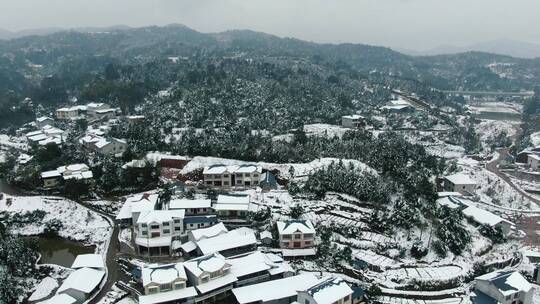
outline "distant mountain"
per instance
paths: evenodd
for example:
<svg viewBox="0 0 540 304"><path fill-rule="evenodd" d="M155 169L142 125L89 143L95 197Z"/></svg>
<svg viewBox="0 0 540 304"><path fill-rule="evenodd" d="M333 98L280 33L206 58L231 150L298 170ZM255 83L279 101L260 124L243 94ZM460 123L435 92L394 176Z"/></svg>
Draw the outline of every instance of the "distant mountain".
<svg viewBox="0 0 540 304"><path fill-rule="evenodd" d="M427 50L416 50L397 48L393 48L397 51L414 56L436 55L453 54L462 53L474 51L490 53L510 56L518 58L540 58L540 44L536 44L532 43L507 39L501 39L497 40L489 41L466 46L443 45Z"/></svg>
<svg viewBox="0 0 540 304"><path fill-rule="evenodd" d="M31 29L16 31L11 31L3 29L0 29L0 39L6 40L9 39L14 39L29 36L43 36L48 35L59 32L66 31L89 32L102 32L118 30L126 30L131 28L126 25L113 25L115 26L103 27L89 27L69 28L65 28L55 27L47 28Z"/></svg>

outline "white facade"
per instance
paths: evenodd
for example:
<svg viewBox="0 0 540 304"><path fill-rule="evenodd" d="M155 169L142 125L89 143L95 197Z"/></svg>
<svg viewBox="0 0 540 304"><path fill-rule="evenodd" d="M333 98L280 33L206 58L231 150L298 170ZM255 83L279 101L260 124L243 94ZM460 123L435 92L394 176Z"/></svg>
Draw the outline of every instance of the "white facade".
<svg viewBox="0 0 540 304"><path fill-rule="evenodd" d="M315 228L309 220L291 220L284 222L277 222L277 225L279 237L279 244L281 248L299 249L313 247L315 238Z"/></svg>
<svg viewBox="0 0 540 304"><path fill-rule="evenodd" d="M534 290L532 286L519 272L511 270L505 271L501 270L486 274L475 279L475 291L476 303L486 302L488 300L494 300L502 304L515 304L519 303L526 304L532 304L532 298Z"/></svg>
<svg viewBox="0 0 540 304"><path fill-rule="evenodd" d="M360 128L364 123L364 117L360 115L345 115L347 116L342 116L342 126L348 128L354 128L352 129Z"/></svg>
<svg viewBox="0 0 540 304"><path fill-rule="evenodd" d="M149 250L153 247L158 249L154 252L159 255L166 255L170 254L170 249L173 240L178 240L183 233L183 228L184 210L153 210L151 211L141 212L136 222L135 235L135 243L139 248L139 252Z"/></svg>
<svg viewBox="0 0 540 304"><path fill-rule="evenodd" d="M474 193L476 189L477 185L476 181L472 180L468 175L457 173L459 174L455 174L448 176L444 177L444 190L449 191L458 192L466 195Z"/></svg>
<svg viewBox="0 0 540 304"><path fill-rule="evenodd" d="M533 154L529 154L527 160L527 165L533 170L538 171L540 167L540 155Z"/></svg>
<svg viewBox="0 0 540 304"><path fill-rule="evenodd" d="M212 166L204 168L203 173L204 184L209 187L227 188L234 187L250 187L257 186L259 183L260 176L262 172L262 167L255 165L236 165L228 166L221 164L217 164Z"/></svg>

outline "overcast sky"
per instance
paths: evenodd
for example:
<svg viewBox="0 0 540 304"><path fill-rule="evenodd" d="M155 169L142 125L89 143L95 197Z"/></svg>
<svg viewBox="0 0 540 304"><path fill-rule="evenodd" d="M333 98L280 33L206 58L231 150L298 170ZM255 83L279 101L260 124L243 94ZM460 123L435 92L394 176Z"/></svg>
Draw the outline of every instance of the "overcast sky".
<svg viewBox="0 0 540 304"><path fill-rule="evenodd" d="M131 26L160 25L172 23L181 23L203 32L216 32L231 29L248 29L319 42L354 42L413 49L426 49L446 44L461 46L503 38L540 43L540 0L0 0L0 28L11 30L31 29L49 27L69 27L105 26L123 24Z"/></svg>

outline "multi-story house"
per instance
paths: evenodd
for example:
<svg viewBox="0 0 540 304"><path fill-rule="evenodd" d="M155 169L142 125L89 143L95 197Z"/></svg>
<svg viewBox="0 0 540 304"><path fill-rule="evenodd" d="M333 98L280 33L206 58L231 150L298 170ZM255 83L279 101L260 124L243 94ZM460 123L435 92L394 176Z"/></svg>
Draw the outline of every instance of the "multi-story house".
<svg viewBox="0 0 540 304"><path fill-rule="evenodd" d="M248 223L249 218L248 216L250 212L252 212L255 206L250 204L250 199L248 195L218 195L217 201L213 208L216 212L220 221L221 221L229 225L244 225Z"/></svg>
<svg viewBox="0 0 540 304"><path fill-rule="evenodd" d="M79 117L80 112L80 108L76 106L74 107L65 107L57 109L55 113L56 113L56 118L59 120L72 120L78 117Z"/></svg>
<svg viewBox="0 0 540 304"><path fill-rule="evenodd" d="M116 220L121 224L125 226L131 225L136 223L141 213L145 213L154 210L157 203L158 203L159 197L157 193L150 192L146 192L141 194L137 194L127 197L116 217Z"/></svg>
<svg viewBox="0 0 540 304"><path fill-rule="evenodd" d="M251 187L259 185L260 176L262 172L262 167L257 165L248 164L244 165L231 165L229 166L221 164L217 164L204 168L203 173L204 184L209 187L225 188L236 187Z"/></svg>
<svg viewBox="0 0 540 304"><path fill-rule="evenodd" d="M467 175L459 173L444 177L444 190L449 191L458 192L465 195L469 195L474 193L477 186L477 182L473 180Z"/></svg>
<svg viewBox="0 0 540 304"><path fill-rule="evenodd" d="M354 114L355 115L350 115L342 116L342 126L346 128L351 128L356 129L361 127L365 124L363 116Z"/></svg>
<svg viewBox="0 0 540 304"><path fill-rule="evenodd" d="M512 270L499 270L475 278L475 289L473 299L473 303L477 304L488 303L513 304L531 304L533 295L533 287L518 271Z"/></svg>
<svg viewBox="0 0 540 304"><path fill-rule="evenodd" d="M144 291L144 295L139 296L139 303L142 304L167 303L171 302L178 303L186 303L190 302L192 298L196 296L197 292L194 287L187 287L187 276L184 267L182 263L174 263L172 264L147 266L147 267L142 268L141 278Z"/></svg>
<svg viewBox="0 0 540 304"><path fill-rule="evenodd" d="M308 248L314 246L315 234L315 228L309 220L290 220L288 221L281 221L277 222L277 226L279 237L279 243L281 248L295 249Z"/></svg>
<svg viewBox="0 0 540 304"><path fill-rule="evenodd" d="M204 301L218 303L219 299L225 298L229 293L237 279L235 275L231 273L231 266L221 254L214 253L184 262L184 266L186 270L188 280L196 289L199 293L199 296L194 300L197 302L202 302Z"/></svg>
<svg viewBox="0 0 540 304"><path fill-rule="evenodd" d="M174 210L185 210L185 216L202 215L207 215L213 212L210 199L196 199L192 200L188 199L172 199L169 203L169 209Z"/></svg>
<svg viewBox="0 0 540 304"><path fill-rule="evenodd" d="M335 304L351 304L353 291L347 283L342 278L324 277L316 284L305 290L298 292L298 303L307 304L326 304L330 303Z"/></svg>
<svg viewBox="0 0 540 304"><path fill-rule="evenodd" d="M109 108L111 107L107 104L103 103L94 103L94 102L86 105L86 112L87 116L91 119L95 119L98 118L98 111L111 109Z"/></svg>
<svg viewBox="0 0 540 304"><path fill-rule="evenodd" d="M235 287L245 286L271 280L280 279L294 275L294 271L288 263L279 256L273 253L264 253L260 251L255 251L242 255L227 259L227 263L231 264L231 272L236 276L238 281L235 283Z"/></svg>
<svg viewBox="0 0 540 304"><path fill-rule="evenodd" d="M163 256L170 255L173 240L179 240L183 232L183 228L184 210L151 210L153 211L142 212L136 221L135 234L135 242L139 254L144 255L150 255Z"/></svg>

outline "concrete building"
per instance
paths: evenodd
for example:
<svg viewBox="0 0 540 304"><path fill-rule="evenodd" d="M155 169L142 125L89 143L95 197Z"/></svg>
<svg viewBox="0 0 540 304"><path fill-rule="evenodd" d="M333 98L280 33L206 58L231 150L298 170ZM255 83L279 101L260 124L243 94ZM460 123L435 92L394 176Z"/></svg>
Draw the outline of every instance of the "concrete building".
<svg viewBox="0 0 540 304"><path fill-rule="evenodd" d="M478 304L492 303L509 304L532 304L533 288L531 284L518 272L514 270L500 270L480 276L475 279L475 289L473 299L473 303Z"/></svg>
<svg viewBox="0 0 540 304"><path fill-rule="evenodd" d="M447 191L458 192L467 195L474 194L476 189L477 185L476 181L472 180L469 176L464 174L459 173L444 177L444 190Z"/></svg>
<svg viewBox="0 0 540 304"><path fill-rule="evenodd" d="M244 165L231 165L229 166L221 164L217 164L204 168L203 173L204 184L209 187L219 188L242 187L253 187L258 185L262 171L262 166L248 164Z"/></svg>
<svg viewBox="0 0 540 304"><path fill-rule="evenodd" d="M296 249L309 248L314 246L314 242L316 233L315 229L312 223L308 220L290 220L285 222L281 221L277 222L277 226L279 237L279 242L280 248L292 249Z"/></svg>
<svg viewBox="0 0 540 304"><path fill-rule="evenodd" d="M527 164L529 168L535 171L538 171L540 167L540 155L530 153L527 157Z"/></svg>
<svg viewBox="0 0 540 304"><path fill-rule="evenodd" d="M363 116L354 114L355 115L348 115L342 116L342 126L346 128L358 129L359 128L363 127L365 124L365 120Z"/></svg>
<svg viewBox="0 0 540 304"><path fill-rule="evenodd" d="M298 303L307 304L351 304L353 291L343 279L330 277L321 278L318 283L304 290L298 292Z"/></svg>
<svg viewBox="0 0 540 304"><path fill-rule="evenodd" d="M152 265L142 268L141 274L142 284L144 291L144 295L139 296L139 303L142 304L169 303L186 303L196 296L197 292L194 287L187 287L187 276L184 267L182 263L172 263L174 264L156 265Z"/></svg>

